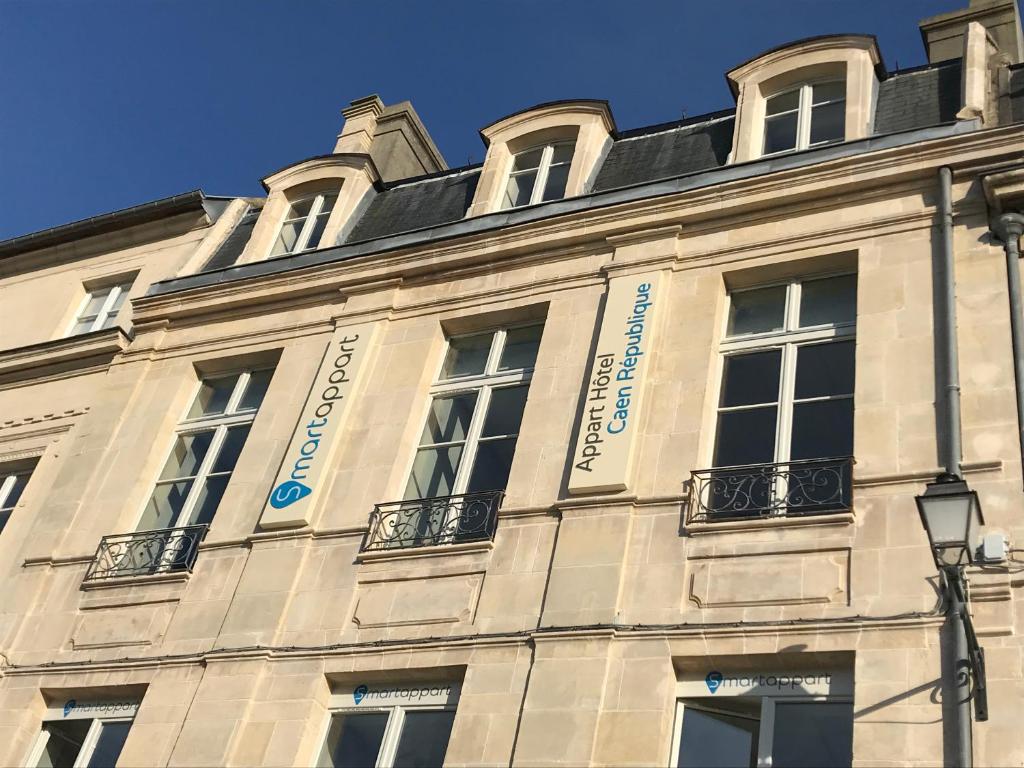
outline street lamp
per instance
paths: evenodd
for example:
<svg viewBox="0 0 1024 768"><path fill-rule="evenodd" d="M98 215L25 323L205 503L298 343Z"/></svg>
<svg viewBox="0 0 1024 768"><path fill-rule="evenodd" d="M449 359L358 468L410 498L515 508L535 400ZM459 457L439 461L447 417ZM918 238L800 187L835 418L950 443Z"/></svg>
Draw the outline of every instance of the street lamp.
<svg viewBox="0 0 1024 768"><path fill-rule="evenodd" d="M925 493L915 498L923 525L926 531L934 560L943 580L944 590L948 596L947 614L953 625L956 643L954 665L958 677L963 674L961 685L967 688L968 681L963 667L969 668L974 684L973 696L977 721L988 720L984 651L978 641L969 611L964 566L974 563L979 541L979 530L984 521L977 494L960 478L951 474L942 474L926 487ZM965 724L969 734L969 714L964 714ZM960 704L967 706L966 697Z"/></svg>
<svg viewBox="0 0 1024 768"><path fill-rule="evenodd" d="M970 489L966 482L951 474L943 474L927 485L925 494L916 497L919 512L929 540L936 565L940 570L972 564L979 541L979 530L984 521L976 492Z"/></svg>

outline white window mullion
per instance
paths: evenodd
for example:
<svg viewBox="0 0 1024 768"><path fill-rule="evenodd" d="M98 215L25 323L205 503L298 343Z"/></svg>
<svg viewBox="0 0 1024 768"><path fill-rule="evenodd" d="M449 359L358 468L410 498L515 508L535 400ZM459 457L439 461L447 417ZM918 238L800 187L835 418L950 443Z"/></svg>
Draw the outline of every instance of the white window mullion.
<svg viewBox="0 0 1024 768"><path fill-rule="evenodd" d="M483 386L479 391L475 410L468 429L464 448L452 491L453 495L459 495L465 493L475 461L480 436L490 403L491 386Z"/></svg>
<svg viewBox="0 0 1024 768"><path fill-rule="evenodd" d="M81 746L74 764L74 768L86 768L91 758L100 734L102 726L102 721L98 719L91 720L90 726Z"/></svg>
<svg viewBox="0 0 1024 768"><path fill-rule="evenodd" d="M251 373L248 371L244 371L239 376L228 402L225 407L224 415L232 415L237 412L241 401L251 379Z"/></svg>
<svg viewBox="0 0 1024 768"><path fill-rule="evenodd" d="M389 716L377 761L376 768L391 768L394 763L401 734L404 724L405 710L400 707L395 707Z"/></svg>
<svg viewBox="0 0 1024 768"><path fill-rule="evenodd" d="M305 249L307 243L315 222L323 203L323 195L317 195L310 207L310 210L297 237L292 253L298 253Z"/></svg>
<svg viewBox="0 0 1024 768"><path fill-rule="evenodd" d="M208 450L195 474L193 485L178 517L173 527L182 527L189 525L205 483L224 443L228 428L223 424L217 427Z"/></svg>
<svg viewBox="0 0 1024 768"><path fill-rule="evenodd" d="M549 144L544 147L541 158L533 191L531 197L530 204L535 204L541 201L552 159L555 145Z"/></svg>
<svg viewBox="0 0 1024 768"><path fill-rule="evenodd" d="M7 500L17 480L18 474L11 474L0 479L0 509L7 508Z"/></svg>
<svg viewBox="0 0 1024 768"><path fill-rule="evenodd" d="M806 149L809 145L811 104L813 100L812 95L812 86L806 84L801 87L800 92L799 100L797 150Z"/></svg>
<svg viewBox="0 0 1024 768"><path fill-rule="evenodd" d="M99 311L90 330L93 331L102 329L104 325L110 316L114 305L122 292L122 287L118 285L112 287Z"/></svg>

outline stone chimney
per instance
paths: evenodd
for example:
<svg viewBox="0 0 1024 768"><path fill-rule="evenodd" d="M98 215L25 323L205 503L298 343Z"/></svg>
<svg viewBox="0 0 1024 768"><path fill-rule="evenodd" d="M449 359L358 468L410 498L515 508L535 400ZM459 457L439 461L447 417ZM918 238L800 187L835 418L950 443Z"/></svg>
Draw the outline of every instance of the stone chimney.
<svg viewBox="0 0 1024 768"><path fill-rule="evenodd" d="M965 34L969 23L977 22L984 28L999 52L1006 57L1008 64L1024 62L1024 39L1016 0L970 0L967 8L927 18L921 21L919 25L930 64L962 57L965 49Z"/></svg>
<svg viewBox="0 0 1024 768"><path fill-rule="evenodd" d="M334 148L334 154L349 153L370 154L384 182L408 178L445 170L448 166L410 102L406 101L387 107L376 94L355 100L342 111L345 121Z"/></svg>

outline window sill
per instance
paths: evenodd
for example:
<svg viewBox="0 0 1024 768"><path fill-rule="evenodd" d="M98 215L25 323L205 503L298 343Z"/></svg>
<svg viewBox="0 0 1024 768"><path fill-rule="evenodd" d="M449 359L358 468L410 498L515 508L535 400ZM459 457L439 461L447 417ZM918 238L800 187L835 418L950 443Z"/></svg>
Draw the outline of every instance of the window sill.
<svg viewBox="0 0 1024 768"><path fill-rule="evenodd" d="M131 339L130 334L118 326L103 330L62 338L28 346L0 351L0 385L44 376L54 376L107 368L114 357L126 349Z"/></svg>
<svg viewBox="0 0 1024 768"><path fill-rule="evenodd" d="M355 559L355 563L367 563L384 561L418 559L460 554L471 554L489 552L494 548L493 540L478 541L453 544L444 544L419 547L409 547L400 549L380 550L359 553Z"/></svg>
<svg viewBox="0 0 1024 768"><path fill-rule="evenodd" d="M826 514L788 517L759 518L748 520L734 520L730 521L690 523L683 528L687 534L692 536L715 533L729 533L770 529L797 527L847 526L853 524L855 519L853 511Z"/></svg>

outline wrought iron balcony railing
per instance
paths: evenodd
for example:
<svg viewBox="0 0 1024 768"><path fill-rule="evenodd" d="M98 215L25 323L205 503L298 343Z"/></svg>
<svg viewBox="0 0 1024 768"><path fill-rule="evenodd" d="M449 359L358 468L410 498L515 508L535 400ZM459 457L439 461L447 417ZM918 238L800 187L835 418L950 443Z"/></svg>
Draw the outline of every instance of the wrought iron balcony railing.
<svg viewBox="0 0 1024 768"><path fill-rule="evenodd" d="M198 545L204 539L209 525L195 525L186 527L145 531L103 537L85 577L84 582L96 581L108 578L185 571L191 571L198 553Z"/></svg>
<svg viewBox="0 0 1024 768"><path fill-rule="evenodd" d="M687 517L687 523L825 514L847 511L851 508L853 458L841 457L766 464L723 467L692 472Z"/></svg>
<svg viewBox="0 0 1024 768"><path fill-rule="evenodd" d="M362 551L378 551L487 540L493 539L496 526L497 512L504 495L504 491L489 491L478 493L395 502L376 505L370 519L369 529L363 543Z"/></svg>

